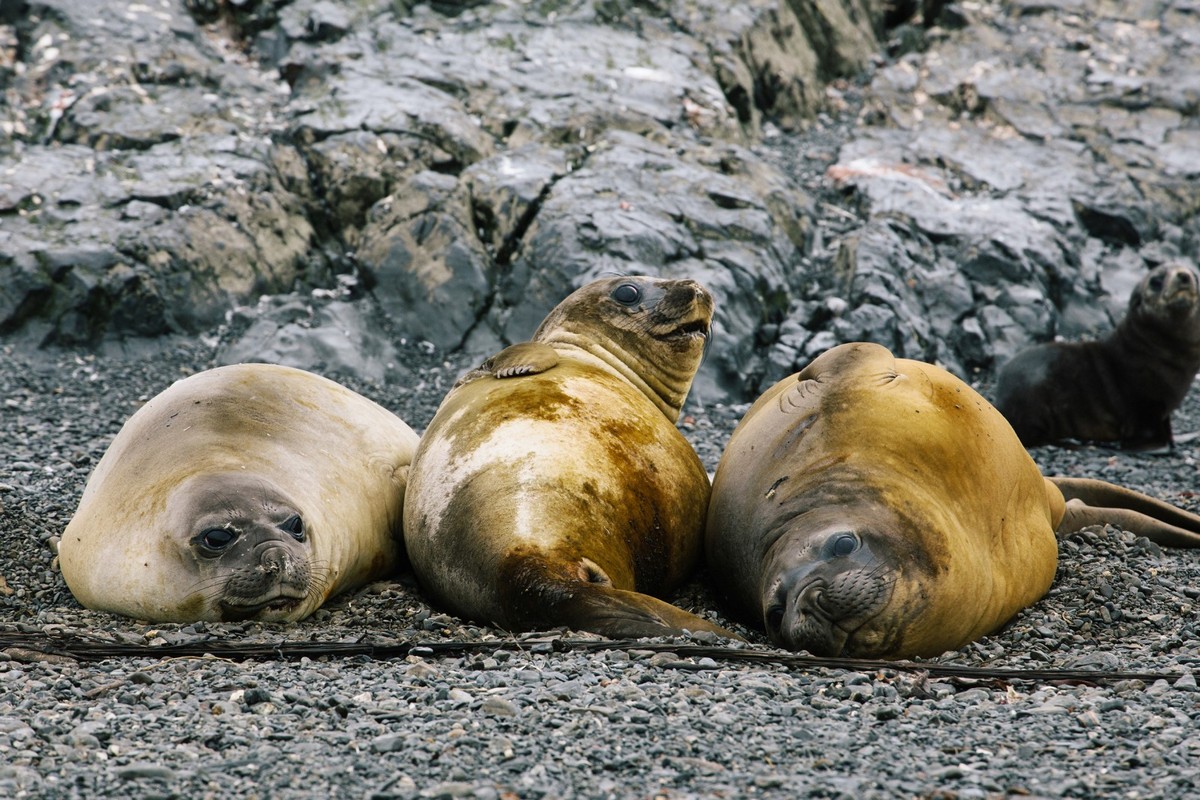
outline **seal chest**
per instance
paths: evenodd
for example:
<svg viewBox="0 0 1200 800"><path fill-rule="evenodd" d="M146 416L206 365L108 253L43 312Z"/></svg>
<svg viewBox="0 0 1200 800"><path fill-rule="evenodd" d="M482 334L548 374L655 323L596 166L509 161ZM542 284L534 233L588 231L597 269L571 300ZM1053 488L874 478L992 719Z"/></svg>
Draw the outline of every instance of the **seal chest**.
<svg viewBox="0 0 1200 800"><path fill-rule="evenodd" d="M269 364L244 364L208 370L179 381L149 401L126 422L94 470L60 544L60 564L69 589L84 606L154 621L232 620L236 619L299 620L311 613L329 597L390 573L401 559L401 512L409 465L417 445L417 434L388 410L334 382L301 370Z"/></svg>
<svg viewBox="0 0 1200 800"><path fill-rule="evenodd" d="M463 616L514 630L563 625L616 636L660 635L688 629L725 631L652 596L670 592L691 572L699 558L709 486L701 461L674 425L703 353L713 308L710 294L694 282L631 277L596 281L575 292L550 313L529 342L506 348L463 377L446 397L424 435L413 464L404 517L406 546L420 585L437 604Z"/></svg>

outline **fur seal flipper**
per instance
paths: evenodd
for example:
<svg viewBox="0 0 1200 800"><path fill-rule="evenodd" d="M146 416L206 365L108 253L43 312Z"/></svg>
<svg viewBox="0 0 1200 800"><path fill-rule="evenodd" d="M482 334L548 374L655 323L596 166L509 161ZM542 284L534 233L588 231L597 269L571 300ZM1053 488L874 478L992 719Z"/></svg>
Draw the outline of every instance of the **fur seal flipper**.
<svg viewBox="0 0 1200 800"><path fill-rule="evenodd" d="M523 630L561 626L588 631L615 638L648 637L679 633L683 630L706 630L730 636L729 632L661 600L646 594L616 587L600 566L585 558L573 563L533 554L513 554L502 563L501 602L508 610L510 626Z"/></svg>
<svg viewBox="0 0 1200 800"><path fill-rule="evenodd" d="M703 354L713 311L712 296L694 281L625 277L596 281L578 290L551 311L530 342L512 346L491 357L450 391L427 428L414 460L405 509L405 542L418 582L434 603L460 615L515 631L563 625L613 636L631 637L705 630L733 636L722 628L650 596L668 593L692 572L700 556L710 483L698 456L674 424Z"/></svg>

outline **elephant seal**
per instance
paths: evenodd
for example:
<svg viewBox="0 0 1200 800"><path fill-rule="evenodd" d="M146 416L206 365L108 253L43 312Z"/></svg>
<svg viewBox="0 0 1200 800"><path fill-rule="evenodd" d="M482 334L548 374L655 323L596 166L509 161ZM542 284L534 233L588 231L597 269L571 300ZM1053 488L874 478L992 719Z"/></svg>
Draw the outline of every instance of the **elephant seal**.
<svg viewBox="0 0 1200 800"><path fill-rule="evenodd" d="M1131 295L1126 314L1112 334L1098 341L1044 343L1022 350L999 371L994 401L1027 447L1069 440L1112 443L1127 449L1161 449L1173 446L1170 415L1182 402L1200 368L1200 282L1194 269L1180 263L1157 267L1144 276Z"/></svg>
<svg viewBox="0 0 1200 800"><path fill-rule="evenodd" d="M706 532L707 555L721 590L738 612L763 626L776 644L821 655L892 658L938 655L993 631L1046 593L1057 567L1056 534L1108 521L1169 545L1200 547L1200 518L1135 492L1094 479L1045 479L1003 416L980 395L942 368L896 357L879 344L855 343L831 348L802 371L772 386L751 406L731 437L715 474Z"/></svg>
<svg viewBox="0 0 1200 800"><path fill-rule="evenodd" d="M405 544L417 581L434 603L458 615L511 630L564 626L615 637L640 637L704 630L733 634L648 594L666 594L688 576L701 556L709 480L697 454L674 425L704 353L713 311L712 295L695 281L622 276L592 282L574 292L549 313L529 341L504 349L461 378L446 396L424 434L413 463L404 513Z"/></svg>
<svg viewBox="0 0 1200 800"><path fill-rule="evenodd" d="M179 380L145 404L126 421L88 479L78 509L64 531L59 548L61 571L72 594L86 607L152 621L300 620L319 607L328 597L386 574L402 562L401 515L407 472L419 438L403 421L377 404L328 379L298 369L268 364L244 364L216 368Z"/></svg>

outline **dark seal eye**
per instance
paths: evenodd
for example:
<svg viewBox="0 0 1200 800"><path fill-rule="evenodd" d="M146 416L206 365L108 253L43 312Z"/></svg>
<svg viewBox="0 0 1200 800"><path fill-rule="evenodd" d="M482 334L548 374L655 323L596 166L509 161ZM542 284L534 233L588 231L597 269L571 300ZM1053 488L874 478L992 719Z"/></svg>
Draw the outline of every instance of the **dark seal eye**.
<svg viewBox="0 0 1200 800"><path fill-rule="evenodd" d="M642 294L640 288L633 284L625 283L616 287L611 294L612 298L621 305L630 306L634 305L640 301Z"/></svg>
<svg viewBox="0 0 1200 800"><path fill-rule="evenodd" d="M1152 276L1149 281L1149 288L1153 291L1157 293L1162 291L1164 283L1164 277L1162 273L1157 273Z"/></svg>
<svg viewBox="0 0 1200 800"><path fill-rule="evenodd" d="M783 623L784 615L784 607L780 605L772 605L766 610L765 619L765 623L768 631L775 631L780 629Z"/></svg>
<svg viewBox="0 0 1200 800"><path fill-rule="evenodd" d="M291 535L298 541L303 541L305 534L305 529L303 521L301 517L297 515L293 515L278 527Z"/></svg>
<svg viewBox="0 0 1200 800"><path fill-rule="evenodd" d="M840 533L833 537L831 542L830 551L834 557L844 557L850 555L858 549L859 543L857 537L850 533Z"/></svg>
<svg viewBox="0 0 1200 800"><path fill-rule="evenodd" d="M203 531L196 539L204 549L215 552L218 552L228 547L237 537L236 532L221 528L214 528Z"/></svg>

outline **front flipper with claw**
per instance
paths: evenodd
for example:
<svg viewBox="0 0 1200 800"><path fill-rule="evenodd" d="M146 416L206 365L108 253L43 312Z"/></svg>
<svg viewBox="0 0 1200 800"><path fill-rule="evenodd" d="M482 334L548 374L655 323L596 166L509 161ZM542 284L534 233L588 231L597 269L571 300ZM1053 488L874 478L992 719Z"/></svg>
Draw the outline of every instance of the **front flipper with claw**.
<svg viewBox="0 0 1200 800"><path fill-rule="evenodd" d="M559 360L557 352L550 346L539 342L525 342L512 345L486 359L481 365L462 376L456 383L454 388L483 377L490 377L498 379L507 379L546 372L556 366Z"/></svg>

